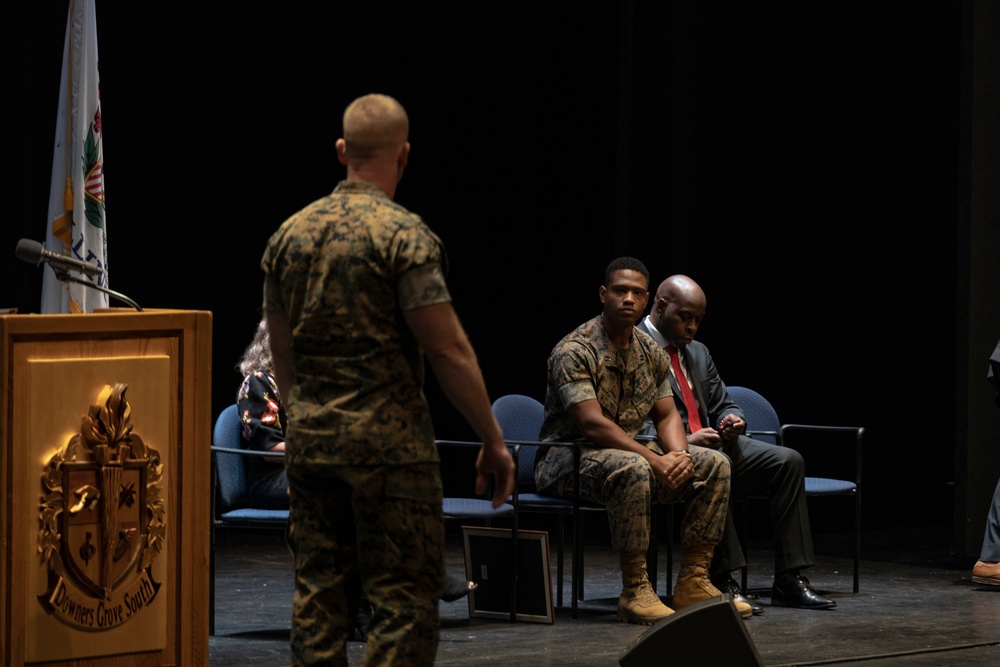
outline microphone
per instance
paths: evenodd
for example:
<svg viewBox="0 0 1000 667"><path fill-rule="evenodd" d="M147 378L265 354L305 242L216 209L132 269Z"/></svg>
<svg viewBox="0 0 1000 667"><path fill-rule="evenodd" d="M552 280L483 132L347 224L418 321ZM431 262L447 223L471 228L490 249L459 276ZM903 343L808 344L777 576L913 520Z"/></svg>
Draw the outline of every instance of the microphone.
<svg viewBox="0 0 1000 667"><path fill-rule="evenodd" d="M39 266L43 262L49 263L57 273L74 270L89 276L101 276L104 272L102 268L95 264L83 261L47 250L43 243L23 238L17 244L15 253L18 259Z"/></svg>

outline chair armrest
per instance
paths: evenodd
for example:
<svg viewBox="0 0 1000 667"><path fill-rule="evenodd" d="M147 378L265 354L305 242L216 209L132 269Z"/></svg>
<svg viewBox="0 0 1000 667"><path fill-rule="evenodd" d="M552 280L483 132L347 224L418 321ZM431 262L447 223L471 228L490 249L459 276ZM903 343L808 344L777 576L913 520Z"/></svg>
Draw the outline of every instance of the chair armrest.
<svg viewBox="0 0 1000 667"><path fill-rule="evenodd" d="M571 442L549 441L544 442L538 441L510 440L504 440L505 444L509 447L524 445L528 446L549 447L578 447L580 443ZM480 447L483 443L472 441L435 440L436 444L440 445L455 446L469 446Z"/></svg>
<svg viewBox="0 0 1000 667"><path fill-rule="evenodd" d="M784 442L786 434L795 431L819 433L840 433L853 436L855 443L855 477L853 481L860 487L861 483L863 442L864 428L853 426L837 426L802 424L783 424L781 428L781 442Z"/></svg>
<svg viewBox="0 0 1000 667"><path fill-rule="evenodd" d="M580 443L571 442L549 441L544 442L538 441L510 440L504 440L505 444L512 449L512 455L516 454L519 450L521 446L533 446L546 448L557 447L568 447L578 449ZM436 440L436 445L467 447L481 447L483 443L472 441Z"/></svg>
<svg viewBox="0 0 1000 667"><path fill-rule="evenodd" d="M481 447L482 443L478 441L469 441L449 440L439 439L434 441L436 446L439 450L442 446L447 447L453 447L465 449L477 449ZM492 479L484 495L488 497L492 495ZM515 468L517 464L516 451L511 453L514 458ZM515 485L515 499L516 497L516 483ZM463 498L468 496L459 496Z"/></svg>
<svg viewBox="0 0 1000 667"><path fill-rule="evenodd" d="M210 448L212 452L241 455L255 457L284 457L285 453L283 452L277 452L254 450L230 448L211 446Z"/></svg>
<svg viewBox="0 0 1000 667"><path fill-rule="evenodd" d="M574 460L574 512L579 512L579 478L580 450L579 443L572 442L550 441L513 441L505 440L505 444L512 447L512 455L514 462L517 471L519 463L518 459L521 446L531 446L543 448L547 448L566 447L571 449ZM518 508L518 485L515 484L512 496L513 505Z"/></svg>
<svg viewBox="0 0 1000 667"><path fill-rule="evenodd" d="M218 474L219 463L216 456L218 454L237 455L245 457L278 457L283 458L285 453L253 450L210 445L211 457L211 513L213 521L218 519L218 511L216 505L218 490ZM240 507L244 502L249 503L246 495L245 479L242 491L244 498L232 507ZM239 465L244 465L241 461Z"/></svg>
<svg viewBox="0 0 1000 667"><path fill-rule="evenodd" d="M640 443L656 442L658 441L657 436L653 435L639 434L635 436L634 435L633 440Z"/></svg>
<svg viewBox="0 0 1000 667"><path fill-rule="evenodd" d="M854 433L859 440L863 437L864 427L844 426L812 425L804 424L789 424L781 425L781 433L791 430L799 430L823 432L835 432Z"/></svg>
<svg viewBox="0 0 1000 667"><path fill-rule="evenodd" d="M756 436L770 436L775 438L778 444L781 444L781 432L777 431L769 430L747 430L744 435L749 437Z"/></svg>
<svg viewBox="0 0 1000 667"><path fill-rule="evenodd" d="M540 441L504 440L505 444L510 448L516 471L518 467L518 460L521 446L532 446L545 448L562 447L572 448L574 454L575 486L577 491L574 495L578 497L579 481L579 443L571 442L549 441L544 442ZM482 446L482 442L472 441L436 440L435 445L442 446L473 447L477 448ZM516 508L519 490L516 483L512 495L514 507Z"/></svg>

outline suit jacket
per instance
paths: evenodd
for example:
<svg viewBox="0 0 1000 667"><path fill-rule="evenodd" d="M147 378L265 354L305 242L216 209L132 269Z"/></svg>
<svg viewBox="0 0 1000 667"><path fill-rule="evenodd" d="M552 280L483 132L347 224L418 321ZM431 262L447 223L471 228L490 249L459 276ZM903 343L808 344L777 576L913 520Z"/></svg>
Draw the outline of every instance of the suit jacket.
<svg viewBox="0 0 1000 667"><path fill-rule="evenodd" d="M694 395L697 400L702 424L707 427L716 428L726 414L734 414L745 421L745 415L740 407L731 397L717 370L707 347L698 341L691 341L683 351L683 363L691 381ZM688 414L681 389L676 377L671 372L670 383L674 396L675 404L682 417L686 429L689 433ZM650 333L645 318L635 327L646 333Z"/></svg>
<svg viewBox="0 0 1000 667"><path fill-rule="evenodd" d="M1000 342L999 340L990 358L987 378L995 390L995 400L998 406L1000 406Z"/></svg>

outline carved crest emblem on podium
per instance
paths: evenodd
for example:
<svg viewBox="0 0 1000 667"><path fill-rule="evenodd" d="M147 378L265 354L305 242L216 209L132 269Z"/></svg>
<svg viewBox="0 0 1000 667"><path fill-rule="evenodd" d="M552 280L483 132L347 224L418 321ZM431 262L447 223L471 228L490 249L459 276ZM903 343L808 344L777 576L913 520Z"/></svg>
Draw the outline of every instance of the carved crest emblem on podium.
<svg viewBox="0 0 1000 667"><path fill-rule="evenodd" d="M155 598L160 584L153 579L151 565L163 547L166 529L164 503L161 496L162 464L157 450L145 444L133 428L125 383L105 386L81 423L80 431L48 460L41 478L43 492L39 515L38 551L48 570L48 590L38 599L47 612L74 628L91 631L102 631L117 627L139 614Z"/></svg>

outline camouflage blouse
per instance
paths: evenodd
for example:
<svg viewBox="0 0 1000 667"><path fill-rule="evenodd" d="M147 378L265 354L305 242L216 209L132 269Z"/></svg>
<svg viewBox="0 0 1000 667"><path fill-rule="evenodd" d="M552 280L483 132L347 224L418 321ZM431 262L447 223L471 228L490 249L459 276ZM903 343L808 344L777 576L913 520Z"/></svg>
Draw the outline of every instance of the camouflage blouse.
<svg viewBox="0 0 1000 667"><path fill-rule="evenodd" d="M673 396L669 384L669 360L663 350L644 332L634 328L628 351L618 351L608 338L601 315L584 323L561 340L550 353L545 404L545 418L540 435L541 440L575 441L583 439L568 411L569 406L594 398L601 406L603 415L616 423L630 436L638 434L657 399Z"/></svg>
<svg viewBox="0 0 1000 667"><path fill-rule="evenodd" d="M269 240L261 264L265 274L264 308L284 312L289 316L296 381L285 406L289 419L286 429L286 463L314 461L347 465L397 465L438 460L429 411L422 391L423 363L421 352L402 315L404 311L451 301L444 279L445 253L441 242L419 217L397 204L379 187L359 181L341 181L332 194L315 202L289 218Z"/></svg>

